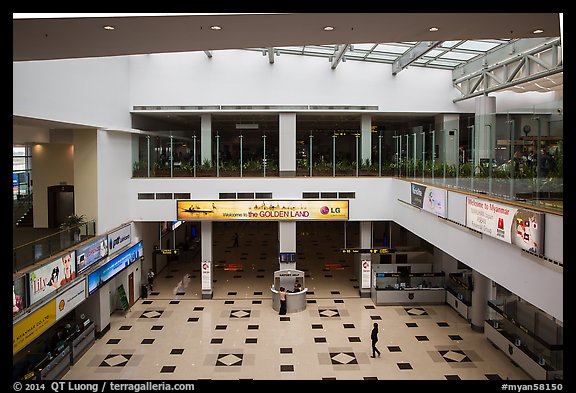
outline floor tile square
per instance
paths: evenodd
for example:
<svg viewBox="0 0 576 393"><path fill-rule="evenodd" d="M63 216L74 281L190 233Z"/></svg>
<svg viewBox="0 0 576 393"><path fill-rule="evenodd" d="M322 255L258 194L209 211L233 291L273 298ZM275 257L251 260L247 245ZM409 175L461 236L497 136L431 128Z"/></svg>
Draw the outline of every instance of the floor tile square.
<svg viewBox="0 0 576 393"><path fill-rule="evenodd" d="M334 302L335 303L344 303L344 300L339 299L335 299Z"/></svg>
<svg viewBox="0 0 576 393"><path fill-rule="evenodd" d="M418 327L417 323L406 323L406 326L409 327Z"/></svg>
<svg viewBox="0 0 576 393"><path fill-rule="evenodd" d="M143 303L141 304L147 304L145 305L151 304L154 302L150 300L145 300L141 302Z"/></svg>
<svg viewBox="0 0 576 393"><path fill-rule="evenodd" d="M347 329L354 328L355 328L355 325L351 323L345 323L344 322L343 327Z"/></svg>
<svg viewBox="0 0 576 393"><path fill-rule="evenodd" d="M122 339L118 339L114 338L115 339L110 339L105 343L108 344L118 344L121 340Z"/></svg>
<svg viewBox="0 0 576 393"><path fill-rule="evenodd" d="M360 337L348 337L349 342L361 342L361 341Z"/></svg>
<svg viewBox="0 0 576 393"><path fill-rule="evenodd" d="M373 316L375 315L371 316L370 315L371 320L382 320L382 317L377 315Z"/></svg>
<svg viewBox="0 0 576 393"><path fill-rule="evenodd" d="M331 362L333 365L340 364L346 364L344 365L353 364L358 364L358 362L354 353L352 352L330 352L330 358Z"/></svg>
<svg viewBox="0 0 576 393"><path fill-rule="evenodd" d="M461 378L457 375L445 375L446 380L461 380Z"/></svg>
<svg viewBox="0 0 576 393"><path fill-rule="evenodd" d="M293 349L291 348L286 347L282 347L281 349L280 347L280 353L283 354L289 354L293 353Z"/></svg>
<svg viewBox="0 0 576 393"><path fill-rule="evenodd" d="M449 324L446 322L437 322L437 325L440 327L449 327Z"/></svg>
<svg viewBox="0 0 576 393"><path fill-rule="evenodd" d="M215 365L218 366L241 366L243 361L243 354L218 354L218 357Z"/></svg>
<svg viewBox="0 0 576 393"><path fill-rule="evenodd" d="M397 363L398 368L401 370L408 370L412 369L412 367L410 363Z"/></svg>
<svg viewBox="0 0 576 393"><path fill-rule="evenodd" d="M202 306L195 306L193 309L193 311L200 311L204 310L204 307Z"/></svg>
<svg viewBox="0 0 576 393"><path fill-rule="evenodd" d="M187 322L198 322L199 320L199 318L197 317L191 317L187 319Z"/></svg>
<svg viewBox="0 0 576 393"><path fill-rule="evenodd" d="M153 325L150 330L157 331L161 330L165 327L162 325Z"/></svg>
<svg viewBox="0 0 576 393"><path fill-rule="evenodd" d="M257 338L246 338L245 341L246 344L256 344L257 342Z"/></svg>
<svg viewBox="0 0 576 393"><path fill-rule="evenodd" d="M223 338L214 338L212 339L211 339L210 343L213 344L222 344L223 342Z"/></svg>
<svg viewBox="0 0 576 393"><path fill-rule="evenodd" d="M178 348L180 349L172 349L170 353L170 354L179 355L183 354L184 350L185 349Z"/></svg>
<svg viewBox="0 0 576 393"><path fill-rule="evenodd" d="M143 339L141 342L141 344L153 344L155 340L156 339Z"/></svg>
<svg viewBox="0 0 576 393"><path fill-rule="evenodd" d="M177 300L172 300L174 301L170 301L169 304L178 304L181 302Z"/></svg>
<svg viewBox="0 0 576 393"><path fill-rule="evenodd" d="M228 325L216 325L215 328L215 330L226 330L227 326Z"/></svg>
<svg viewBox="0 0 576 393"><path fill-rule="evenodd" d="M259 325L253 325L255 324L250 325L250 323L247 327L248 330L257 330L259 329Z"/></svg>
<svg viewBox="0 0 576 393"><path fill-rule="evenodd" d="M175 371L176 367L177 366L163 366L160 372L163 373L173 373Z"/></svg>
<svg viewBox="0 0 576 393"><path fill-rule="evenodd" d="M463 340L461 336L459 335L449 335L449 337L451 340L458 341Z"/></svg>
<svg viewBox="0 0 576 393"><path fill-rule="evenodd" d="M387 347L390 353L391 352L402 352L399 346L387 346Z"/></svg>
<svg viewBox="0 0 576 393"><path fill-rule="evenodd" d="M415 336L415 338L419 341L429 341L428 337L426 336Z"/></svg>
<svg viewBox="0 0 576 393"><path fill-rule="evenodd" d="M126 331L131 329L133 327L130 325L124 325L120 327L119 330L123 330Z"/></svg>
<svg viewBox="0 0 576 393"><path fill-rule="evenodd" d="M294 372L294 366L292 365L280 365L280 371L283 372Z"/></svg>
<svg viewBox="0 0 576 393"><path fill-rule="evenodd" d="M327 341L325 337L314 337L314 342L317 343L326 343Z"/></svg>
<svg viewBox="0 0 576 393"><path fill-rule="evenodd" d="M263 295L263 292L261 291L256 291L252 293L256 296L260 296Z"/></svg>
<svg viewBox="0 0 576 393"><path fill-rule="evenodd" d="M122 367L126 365L131 358L133 354L110 354L106 356L106 357L99 365L99 367Z"/></svg>
<svg viewBox="0 0 576 393"><path fill-rule="evenodd" d="M485 374L486 378L489 380L502 380L502 378L497 374Z"/></svg>
<svg viewBox="0 0 576 393"><path fill-rule="evenodd" d="M281 316L280 319L280 321L290 321L290 317L285 316Z"/></svg>
<svg viewBox="0 0 576 393"><path fill-rule="evenodd" d="M311 325L312 329L323 329L323 325L321 324L313 324Z"/></svg>
<svg viewBox="0 0 576 393"><path fill-rule="evenodd" d="M224 304L233 304L236 302L233 300L228 300L224 301Z"/></svg>
<svg viewBox="0 0 576 393"><path fill-rule="evenodd" d="M375 306L371 305L365 305L364 308L367 309L375 309Z"/></svg>
<svg viewBox="0 0 576 393"><path fill-rule="evenodd" d="M251 304L262 304L262 300L252 300Z"/></svg>

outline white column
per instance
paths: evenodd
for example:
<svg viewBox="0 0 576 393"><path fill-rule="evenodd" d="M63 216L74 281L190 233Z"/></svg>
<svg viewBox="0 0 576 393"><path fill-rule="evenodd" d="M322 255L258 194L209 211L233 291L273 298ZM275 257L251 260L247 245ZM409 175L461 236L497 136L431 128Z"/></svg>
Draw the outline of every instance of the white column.
<svg viewBox="0 0 576 393"><path fill-rule="evenodd" d="M492 153L495 145L496 117L496 98L488 96L475 97L475 144L474 161L475 165L480 164L480 159L487 159L493 157Z"/></svg>
<svg viewBox="0 0 576 393"><path fill-rule="evenodd" d="M436 130L435 139L435 144L438 145L438 157L434 160L441 163L445 160L447 165L455 165L458 163L459 151L459 114L442 114L435 117Z"/></svg>
<svg viewBox="0 0 576 393"><path fill-rule="evenodd" d="M296 176L296 113L279 113L279 176Z"/></svg>
<svg viewBox="0 0 576 393"><path fill-rule="evenodd" d="M361 114L361 160L362 158L361 164L365 163L367 159L371 164L372 158L372 143L371 126L372 126L370 114Z"/></svg>
<svg viewBox="0 0 576 393"><path fill-rule="evenodd" d="M212 164L212 135L211 114L201 114L201 143L200 160L199 165L202 165L207 160Z"/></svg>
<svg viewBox="0 0 576 393"><path fill-rule="evenodd" d="M491 280L474 270L472 273L473 289L472 293L471 322L471 326L474 331L484 332L484 322L486 318L487 302L491 294Z"/></svg>
<svg viewBox="0 0 576 393"><path fill-rule="evenodd" d="M212 238L212 221L201 222L201 277L202 299L211 299L213 294L212 279L213 275Z"/></svg>
<svg viewBox="0 0 576 393"><path fill-rule="evenodd" d="M296 221L278 221L278 227L279 253L296 253ZM292 263L280 263L279 269L296 269L296 260Z"/></svg>

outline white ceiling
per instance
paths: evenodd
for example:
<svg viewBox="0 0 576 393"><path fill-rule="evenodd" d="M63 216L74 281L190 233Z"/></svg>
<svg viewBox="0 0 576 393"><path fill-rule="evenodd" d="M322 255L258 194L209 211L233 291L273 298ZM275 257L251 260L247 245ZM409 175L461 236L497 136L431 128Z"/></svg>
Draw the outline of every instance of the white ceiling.
<svg viewBox="0 0 576 393"><path fill-rule="evenodd" d="M285 46L403 42L493 39L533 38L535 29L545 30L538 36L560 37L560 21L558 13L262 13L258 14L182 14L166 15L142 14L114 17L98 14L55 14L13 14L13 61L22 61L126 55L137 54ZM334 26L334 31L324 31L324 26ZM210 30L213 25L222 26L221 30ZM107 25L115 26L115 30L104 30ZM439 31L429 32L430 27L436 27Z"/></svg>

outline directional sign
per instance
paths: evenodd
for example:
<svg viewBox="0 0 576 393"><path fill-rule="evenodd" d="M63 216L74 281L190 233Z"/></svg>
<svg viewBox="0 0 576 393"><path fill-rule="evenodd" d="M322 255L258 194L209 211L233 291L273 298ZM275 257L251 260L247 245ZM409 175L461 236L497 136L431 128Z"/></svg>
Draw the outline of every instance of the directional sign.
<svg viewBox="0 0 576 393"><path fill-rule="evenodd" d="M155 253L156 252L163 255L179 255L180 250L178 249L162 249L158 250L155 250Z"/></svg>
<svg viewBox="0 0 576 393"><path fill-rule="evenodd" d="M396 250L392 248L374 248L370 249L352 248L343 248L342 250L341 248L341 253L346 254L366 253L375 254L383 254L394 253Z"/></svg>

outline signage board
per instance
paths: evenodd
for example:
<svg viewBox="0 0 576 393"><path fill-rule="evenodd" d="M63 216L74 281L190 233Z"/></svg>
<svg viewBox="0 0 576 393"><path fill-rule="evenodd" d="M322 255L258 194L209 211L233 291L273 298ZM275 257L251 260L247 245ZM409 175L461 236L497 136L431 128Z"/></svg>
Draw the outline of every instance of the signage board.
<svg viewBox="0 0 576 393"><path fill-rule="evenodd" d="M57 289L66 285L73 280L76 276L75 250L65 254L54 260L45 264L38 268L28 273L28 283L30 299L30 304L33 304L47 296Z"/></svg>
<svg viewBox="0 0 576 393"><path fill-rule="evenodd" d="M97 262L108 255L108 242L106 236L102 236L94 240L87 244L76 249L76 263L77 273L79 274L90 266Z"/></svg>
<svg viewBox="0 0 576 393"><path fill-rule="evenodd" d="M415 183L411 183L411 204L421 209L445 218L447 217L446 207L447 195L447 190Z"/></svg>
<svg viewBox="0 0 576 393"><path fill-rule="evenodd" d="M195 221L202 220L214 221L219 220L236 220L255 221L270 220L274 221L303 220L348 220L348 200L225 200L177 200L177 220L191 220Z"/></svg>

